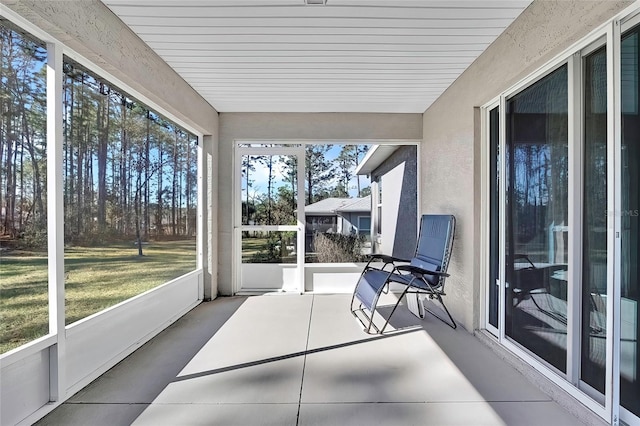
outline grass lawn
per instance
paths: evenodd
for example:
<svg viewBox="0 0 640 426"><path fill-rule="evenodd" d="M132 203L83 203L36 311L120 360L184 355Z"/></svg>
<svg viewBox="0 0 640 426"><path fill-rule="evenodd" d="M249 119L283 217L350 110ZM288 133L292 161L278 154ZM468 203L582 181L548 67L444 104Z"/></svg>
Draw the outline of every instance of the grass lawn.
<svg viewBox="0 0 640 426"><path fill-rule="evenodd" d="M279 251L275 253L274 252L275 258L269 258L269 247L268 245L269 241L267 238L259 237L244 237L242 240L242 263L296 263L296 258L295 253L291 254L288 250L284 257L280 256ZM295 239L293 243L295 245Z"/></svg>
<svg viewBox="0 0 640 426"><path fill-rule="evenodd" d="M65 275L66 323L70 324L173 279L195 269L196 265L195 240L183 241L153 242L143 247L144 257L137 257L137 247L133 244L111 245L107 247L72 247L65 249ZM3 253L0 259L0 354L48 333L47 258L40 253Z"/></svg>
<svg viewBox="0 0 640 426"><path fill-rule="evenodd" d="M246 237L242 239L242 259L243 263L250 263L253 256L257 254L258 252L266 250L267 244L267 238L246 238Z"/></svg>

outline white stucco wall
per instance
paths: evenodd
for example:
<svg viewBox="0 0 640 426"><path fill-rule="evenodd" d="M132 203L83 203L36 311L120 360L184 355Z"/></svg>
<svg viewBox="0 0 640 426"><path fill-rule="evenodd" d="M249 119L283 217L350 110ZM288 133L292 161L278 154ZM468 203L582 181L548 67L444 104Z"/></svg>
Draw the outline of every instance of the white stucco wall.
<svg viewBox="0 0 640 426"><path fill-rule="evenodd" d="M394 248L398 218L398 210L405 207L400 204L401 193L396 189L402 188L405 171L405 163L401 163L381 177L382 185L382 218L381 234L382 238L381 247L381 252L384 253L394 254Z"/></svg>
<svg viewBox="0 0 640 426"><path fill-rule="evenodd" d="M449 269L451 276L447 281L447 304L454 316L468 331L478 327L481 298L480 289L480 227L481 157L479 108L576 42L628 5L631 1L536 0L512 24L445 92L440 98L425 111L423 118L423 148L421 152L421 213L439 213L454 214L458 220L452 259Z"/></svg>
<svg viewBox="0 0 640 426"><path fill-rule="evenodd" d="M422 136L422 114L377 114L355 113L221 113L220 117L218 178L219 186L218 203L219 207L218 214L219 247L218 280L220 294L227 295L232 293L232 260L233 210L233 149L234 141L253 140L285 141L289 140L336 141L356 140L360 141L391 140L419 140Z"/></svg>

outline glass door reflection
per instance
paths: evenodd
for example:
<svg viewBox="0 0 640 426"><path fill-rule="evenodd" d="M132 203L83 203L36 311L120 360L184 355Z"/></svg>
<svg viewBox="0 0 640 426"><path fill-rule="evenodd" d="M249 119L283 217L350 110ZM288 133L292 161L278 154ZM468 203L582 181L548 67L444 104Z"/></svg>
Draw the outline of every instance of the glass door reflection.
<svg viewBox="0 0 640 426"><path fill-rule="evenodd" d="M584 67L584 163L583 218L582 277L581 365L580 379L603 395L605 391L606 355L606 342L607 254L607 98L606 50L604 46L583 59Z"/></svg>
<svg viewBox="0 0 640 426"><path fill-rule="evenodd" d="M508 337L560 371L566 373L567 343L567 287L568 253L568 85L567 65L563 66L506 101L506 167L507 171L506 242L506 271L505 332Z"/></svg>

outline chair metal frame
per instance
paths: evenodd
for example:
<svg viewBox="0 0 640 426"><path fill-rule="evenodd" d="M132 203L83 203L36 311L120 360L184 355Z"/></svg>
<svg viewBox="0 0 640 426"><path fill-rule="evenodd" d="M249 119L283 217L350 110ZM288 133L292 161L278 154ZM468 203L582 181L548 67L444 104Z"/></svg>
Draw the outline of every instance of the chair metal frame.
<svg viewBox="0 0 640 426"><path fill-rule="evenodd" d="M402 299L409 294L415 294L418 302L422 303L420 296L425 295L430 299L438 300L448 317L448 321L425 306L425 310L455 329L457 325L445 304L442 297L447 295L444 290L445 280L449 275L446 271L449 263L453 244L455 229L455 217L451 215L423 215L415 253L413 259L404 259L382 254L375 254L369 255L369 259L359 278L351 300L350 310L356 319L365 327L364 332L371 333L372 327L378 335L383 333ZM448 224L447 235L444 243L441 263L433 270L426 269L412 263L421 264L420 255L422 233L430 220L435 219L442 221L447 220ZM374 317L380 295L389 291L391 283L397 283L405 286L382 327L378 328L374 322ZM376 261L382 261L383 267L376 267L371 264ZM357 298L359 302L358 307L354 309L354 303ZM366 319L367 323L362 320L358 314L359 313Z"/></svg>

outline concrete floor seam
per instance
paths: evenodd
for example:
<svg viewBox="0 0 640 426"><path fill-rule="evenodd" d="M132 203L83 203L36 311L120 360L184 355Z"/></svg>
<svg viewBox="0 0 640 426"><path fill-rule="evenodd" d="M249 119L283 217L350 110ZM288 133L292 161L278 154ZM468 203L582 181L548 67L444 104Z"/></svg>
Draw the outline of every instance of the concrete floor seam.
<svg viewBox="0 0 640 426"><path fill-rule="evenodd" d="M303 364L302 369L300 390L299 394L298 407L296 418L296 426L300 425L299 424L300 416L300 411L302 396L304 382L304 378L306 363L309 347L310 334L312 318L315 295L311 295L311 299L312 297L309 314L309 319L307 331L307 335L304 353Z"/></svg>

